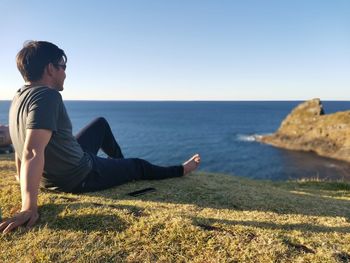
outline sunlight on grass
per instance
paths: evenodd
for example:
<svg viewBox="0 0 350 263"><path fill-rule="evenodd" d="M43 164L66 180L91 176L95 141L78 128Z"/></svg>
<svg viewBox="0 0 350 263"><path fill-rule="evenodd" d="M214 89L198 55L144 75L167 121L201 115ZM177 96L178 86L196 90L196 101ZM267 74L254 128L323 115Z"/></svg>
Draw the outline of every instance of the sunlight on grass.
<svg viewBox="0 0 350 263"><path fill-rule="evenodd" d="M22 229L9 235L0 237L0 262L7 262L235 262L348 262L350 258L350 192L348 183L306 182L281 182L255 181L239 177L207 173L197 173L186 177L157 181L144 181L134 182L101 192L77 195L42 190L39 199L41 219L33 229L28 230ZM14 163L9 159L1 159L0 164L1 169L0 186L0 204L4 217L11 216L20 206L19 187L14 178ZM157 191L134 198L126 194L146 187L154 187Z"/></svg>

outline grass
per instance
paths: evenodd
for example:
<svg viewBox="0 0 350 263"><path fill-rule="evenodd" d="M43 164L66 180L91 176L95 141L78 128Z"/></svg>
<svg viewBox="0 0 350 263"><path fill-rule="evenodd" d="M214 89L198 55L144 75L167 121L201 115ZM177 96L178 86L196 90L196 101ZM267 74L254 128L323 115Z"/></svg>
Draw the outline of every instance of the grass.
<svg viewBox="0 0 350 263"><path fill-rule="evenodd" d="M41 217L39 222L32 230L22 229L8 235L0 236L0 262L323 262L350 262L350 184L340 182L305 181L285 182L256 181L238 177L207 173L196 173L189 176L159 181L143 181L135 182L99 192L77 195L46 191L42 189L39 199ZM4 217L8 217L20 207L19 187L14 178L15 167L11 156L6 155L0 161L0 204ZM157 191L137 197L130 197L126 193L146 187L154 187Z"/></svg>

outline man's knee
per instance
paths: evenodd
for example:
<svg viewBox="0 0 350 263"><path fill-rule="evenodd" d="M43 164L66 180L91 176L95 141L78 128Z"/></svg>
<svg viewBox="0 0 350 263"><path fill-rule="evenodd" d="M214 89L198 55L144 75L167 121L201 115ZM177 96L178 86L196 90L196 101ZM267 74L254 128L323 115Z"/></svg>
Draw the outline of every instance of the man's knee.
<svg viewBox="0 0 350 263"><path fill-rule="evenodd" d="M94 122L100 125L105 125L103 126L109 125L107 121L104 117L99 117L95 119Z"/></svg>
<svg viewBox="0 0 350 263"><path fill-rule="evenodd" d="M95 121L100 122L107 122L107 120L103 117L99 117L95 119L97 120Z"/></svg>

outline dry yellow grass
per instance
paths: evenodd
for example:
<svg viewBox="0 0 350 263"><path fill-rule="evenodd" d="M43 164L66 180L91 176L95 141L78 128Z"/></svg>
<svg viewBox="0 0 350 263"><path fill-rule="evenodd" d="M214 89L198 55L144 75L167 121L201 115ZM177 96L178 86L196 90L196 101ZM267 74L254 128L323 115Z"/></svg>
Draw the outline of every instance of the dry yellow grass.
<svg viewBox="0 0 350 263"><path fill-rule="evenodd" d="M0 262L323 262L350 262L350 185L346 183L306 182L278 182L254 181L238 177L206 173L197 173L186 177L157 181L139 181L100 192L78 195L41 191L39 200L41 220L33 229L28 230L22 229L9 235L0 236ZM0 206L6 218L20 207L19 187L13 178L14 164L10 157L3 156L0 162ZM157 191L137 197L130 197L126 193L146 187L154 187Z"/></svg>

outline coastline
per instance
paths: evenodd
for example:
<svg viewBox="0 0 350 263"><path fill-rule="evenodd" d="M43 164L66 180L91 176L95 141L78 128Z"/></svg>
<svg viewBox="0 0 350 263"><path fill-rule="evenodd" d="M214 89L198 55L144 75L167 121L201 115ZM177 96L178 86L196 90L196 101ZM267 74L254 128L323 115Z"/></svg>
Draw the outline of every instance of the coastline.
<svg viewBox="0 0 350 263"><path fill-rule="evenodd" d="M236 174L252 178L279 180L285 180L290 178L313 177L350 180L350 176L344 174L344 171L350 171L350 165L340 161L324 159L317 155L280 149L254 141L252 137L257 134L263 135L275 131L282 120L297 103L276 101L272 102L142 102L77 102L67 101L66 106L73 125L73 134L77 134L85 125L98 116L103 116L109 121L111 128L126 156L131 157L138 157L160 165L169 165L182 162L195 152L199 152L205 160L199 168L204 171L217 172L228 174ZM327 102L327 112L337 111L343 108L350 108L350 102ZM8 116L5 112L5 104L1 103L4 113L1 117L6 124ZM172 153L171 158L168 153Z"/></svg>

